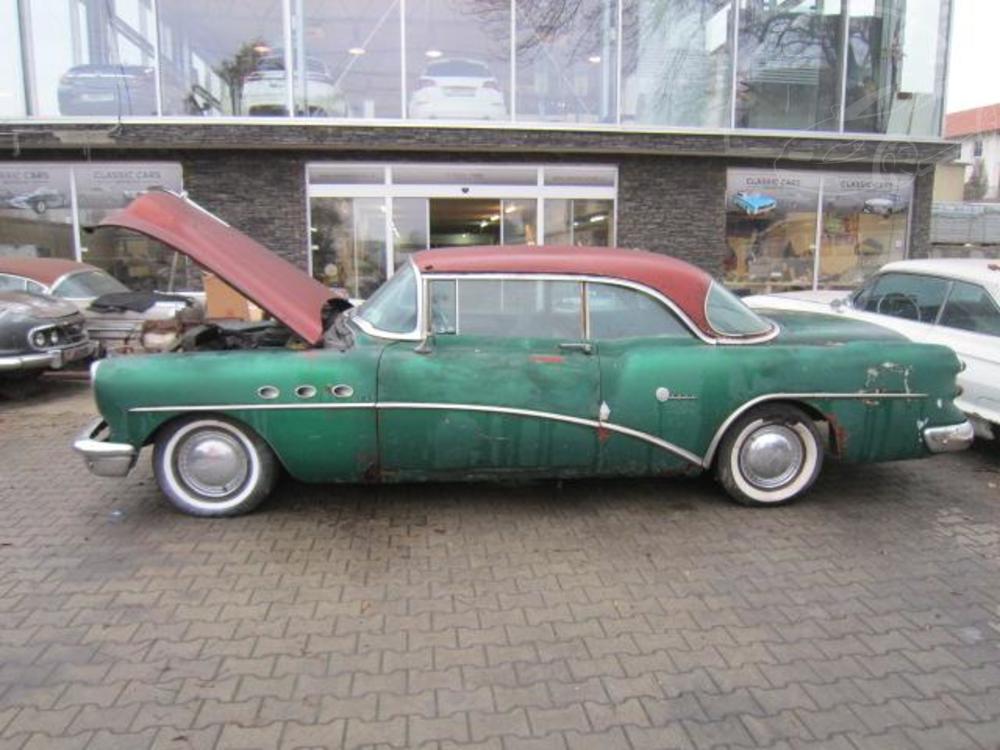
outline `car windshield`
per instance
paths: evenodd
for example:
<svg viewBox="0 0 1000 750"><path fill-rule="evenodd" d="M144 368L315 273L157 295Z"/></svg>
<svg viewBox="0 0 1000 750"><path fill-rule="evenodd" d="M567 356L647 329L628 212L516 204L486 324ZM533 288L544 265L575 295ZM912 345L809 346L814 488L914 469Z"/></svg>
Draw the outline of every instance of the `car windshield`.
<svg viewBox="0 0 1000 750"><path fill-rule="evenodd" d="M93 298L106 294L126 292L130 291L125 285L106 273L96 269L75 273L66 277L56 285L52 292L56 296L64 298Z"/></svg>
<svg viewBox="0 0 1000 750"><path fill-rule="evenodd" d="M708 292L706 307L706 316L711 327L721 335L729 337L745 337L762 335L772 330L773 324L758 315L744 304L740 299L718 283L713 282Z"/></svg>
<svg viewBox="0 0 1000 750"><path fill-rule="evenodd" d="M393 277L376 291L358 310L357 317L379 330L391 333L410 333L417 327L417 280L412 265L408 263L395 273Z"/></svg>
<svg viewBox="0 0 1000 750"><path fill-rule="evenodd" d="M429 77L466 77L487 78L491 77L488 69L484 64L471 61L459 60L447 60L427 65L425 75Z"/></svg>

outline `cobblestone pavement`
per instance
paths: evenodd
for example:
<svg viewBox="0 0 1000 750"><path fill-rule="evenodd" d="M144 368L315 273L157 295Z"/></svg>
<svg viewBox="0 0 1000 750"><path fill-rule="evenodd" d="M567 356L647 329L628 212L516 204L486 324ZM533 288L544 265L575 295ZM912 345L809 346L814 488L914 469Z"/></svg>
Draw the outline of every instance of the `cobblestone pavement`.
<svg viewBox="0 0 1000 750"><path fill-rule="evenodd" d="M68 447L69 436L92 413L85 385L59 382L33 401L0 407L0 748L246 748L297 747L658 748L1000 749L1000 450L990 447L934 460L859 468L830 465L813 494L793 507L760 511L728 504L710 480L693 480L315 488L286 481L259 513L235 520L199 520L174 513L157 493L146 458L126 481L90 477Z"/></svg>

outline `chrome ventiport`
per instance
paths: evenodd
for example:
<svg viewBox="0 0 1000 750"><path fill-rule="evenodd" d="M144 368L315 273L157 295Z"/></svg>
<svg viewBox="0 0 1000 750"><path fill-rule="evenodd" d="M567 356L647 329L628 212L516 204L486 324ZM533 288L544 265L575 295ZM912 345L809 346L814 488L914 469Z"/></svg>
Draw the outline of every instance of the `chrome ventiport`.
<svg viewBox="0 0 1000 750"><path fill-rule="evenodd" d="M309 399L316 396L317 390L314 386L307 384L303 384L295 387L295 395L301 399Z"/></svg>
<svg viewBox="0 0 1000 750"><path fill-rule="evenodd" d="M354 390L352 386L345 384L338 384L330 387L330 391L332 395L338 398L348 398L354 395Z"/></svg>
<svg viewBox="0 0 1000 750"><path fill-rule="evenodd" d="M257 394L261 399L272 400L278 398L280 391L276 386L270 385L265 385L257 388Z"/></svg>

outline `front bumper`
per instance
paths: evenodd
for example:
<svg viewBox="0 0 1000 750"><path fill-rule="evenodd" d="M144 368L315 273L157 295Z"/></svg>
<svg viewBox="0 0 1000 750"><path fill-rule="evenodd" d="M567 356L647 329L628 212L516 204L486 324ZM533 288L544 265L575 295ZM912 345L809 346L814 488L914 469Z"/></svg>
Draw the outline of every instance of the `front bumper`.
<svg viewBox="0 0 1000 750"><path fill-rule="evenodd" d="M121 477L127 475L135 464L139 451L130 444L107 442L107 435L100 437L106 431L107 425L103 419L98 418L89 424L78 436L72 447L83 456L87 468L95 475L109 477Z"/></svg>
<svg viewBox="0 0 1000 750"><path fill-rule="evenodd" d="M28 354L0 357L0 372L4 372L44 368L58 369L70 362L81 360L91 356L96 352L98 345L96 341L86 341L79 344L61 349L55 349Z"/></svg>
<svg viewBox="0 0 1000 750"><path fill-rule="evenodd" d="M926 446L932 453L953 452L965 450L972 444L975 434L973 425L967 420L959 424L937 427L924 428L923 435Z"/></svg>

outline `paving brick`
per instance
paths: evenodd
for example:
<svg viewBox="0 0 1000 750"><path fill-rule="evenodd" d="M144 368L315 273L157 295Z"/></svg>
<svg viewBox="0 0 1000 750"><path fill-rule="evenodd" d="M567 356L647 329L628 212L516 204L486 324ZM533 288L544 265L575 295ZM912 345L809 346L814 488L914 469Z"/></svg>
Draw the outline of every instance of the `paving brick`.
<svg viewBox="0 0 1000 750"><path fill-rule="evenodd" d="M529 708L527 711L532 734L541 735L569 730L576 730L582 732L589 732L591 727L586 714L582 705L577 704L555 708Z"/></svg>

